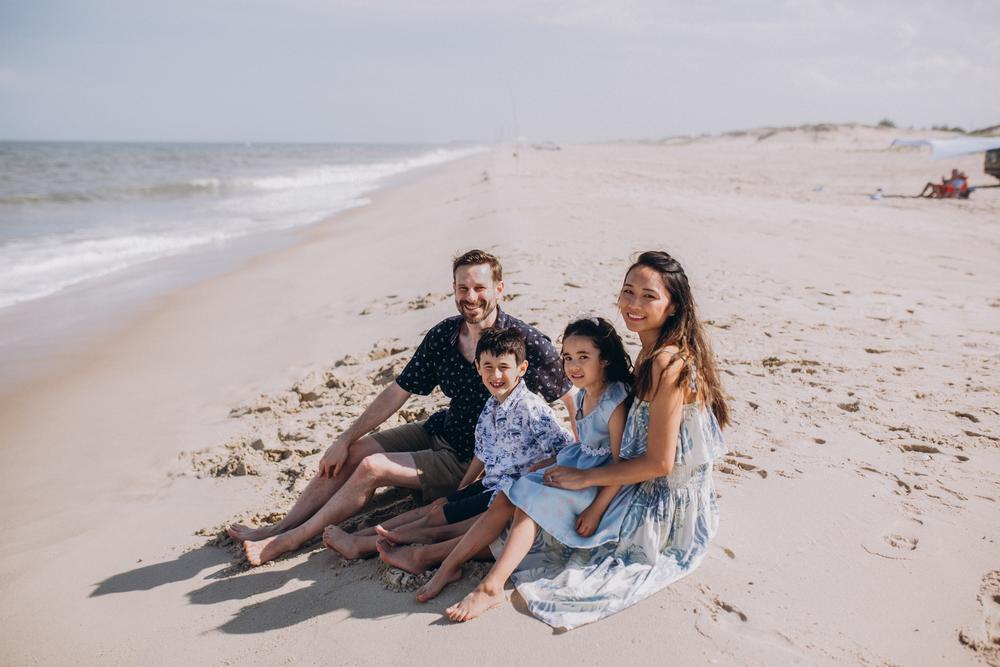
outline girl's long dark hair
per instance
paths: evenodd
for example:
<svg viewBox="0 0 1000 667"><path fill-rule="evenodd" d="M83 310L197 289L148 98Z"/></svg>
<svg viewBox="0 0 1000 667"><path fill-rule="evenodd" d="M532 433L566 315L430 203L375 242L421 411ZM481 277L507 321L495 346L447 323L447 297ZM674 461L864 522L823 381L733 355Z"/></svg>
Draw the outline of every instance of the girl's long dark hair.
<svg viewBox="0 0 1000 667"><path fill-rule="evenodd" d="M657 387L660 378L653 378L653 362L657 355L670 345L676 346L684 363L679 380L679 387L695 379L699 393L708 407L712 410L720 426L729 425L729 411L725 399L713 351L709 340L699 319L687 276L679 263L664 251L648 251L640 254L629 268L626 274L639 267L647 267L654 270L661 276L675 310L662 327L652 350L644 357L635 370L635 384L634 395L638 397L651 397Z"/></svg>
<svg viewBox="0 0 1000 667"><path fill-rule="evenodd" d="M600 359L608 363L604 369L605 380L609 384L616 381L622 382L631 390L634 381L632 360L613 324L604 318L596 317L589 317L576 320L567 325L563 333L562 341L571 336L582 336L590 339L599 352Z"/></svg>

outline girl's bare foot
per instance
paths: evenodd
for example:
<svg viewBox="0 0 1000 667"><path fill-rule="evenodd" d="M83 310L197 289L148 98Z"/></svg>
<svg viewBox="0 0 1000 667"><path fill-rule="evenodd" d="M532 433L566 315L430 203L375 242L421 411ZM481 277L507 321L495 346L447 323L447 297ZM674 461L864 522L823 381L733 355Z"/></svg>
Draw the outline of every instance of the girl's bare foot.
<svg viewBox="0 0 1000 667"><path fill-rule="evenodd" d="M330 525L323 531L323 544L338 553L348 561L370 555L374 549L365 549L365 542L373 542L373 536L360 536L348 533L335 525Z"/></svg>
<svg viewBox="0 0 1000 667"><path fill-rule="evenodd" d="M443 589L447 585L461 579L462 573L461 569L453 570L440 567L435 573L430 580L417 589L415 596L419 602L426 602L436 597Z"/></svg>
<svg viewBox="0 0 1000 667"><path fill-rule="evenodd" d="M382 538L376 545L381 560L392 566L414 574L421 574L427 570L429 565L420 558L419 546L399 546Z"/></svg>
<svg viewBox="0 0 1000 667"><path fill-rule="evenodd" d="M254 541L260 540L274 536L278 532L275 526L256 528L237 523L229 526L226 530L227 534L235 541L239 543L249 540Z"/></svg>
<svg viewBox="0 0 1000 667"><path fill-rule="evenodd" d="M258 566L266 562L273 560L283 554L296 548L298 545L291 544L287 534L281 534L276 536L265 538L261 540L247 540L243 542L243 546L247 560L252 566Z"/></svg>
<svg viewBox="0 0 1000 667"><path fill-rule="evenodd" d="M453 622L464 622L476 618L492 608L503 603L506 599L502 588L491 593L481 583L460 602L446 609L445 613Z"/></svg>

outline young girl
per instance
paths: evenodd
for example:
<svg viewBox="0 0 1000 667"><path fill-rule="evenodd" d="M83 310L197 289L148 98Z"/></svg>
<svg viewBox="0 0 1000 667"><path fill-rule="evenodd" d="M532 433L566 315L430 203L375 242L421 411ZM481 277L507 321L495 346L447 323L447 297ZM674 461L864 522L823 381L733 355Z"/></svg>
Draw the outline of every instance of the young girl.
<svg viewBox="0 0 1000 667"><path fill-rule="evenodd" d="M619 486L615 485L599 489L595 487L572 491L545 486L544 469L521 476L505 495L497 494L489 511L452 549L433 578L417 592L418 600L425 601L436 596L443 586L460 577L462 564L498 538L513 515L514 526L503 557L493 569L505 567L507 562L517 565L531 547L535 523L567 544L583 548L618 539L616 532L601 529L602 519L608 512L623 515L626 506L621 502L615 503ZM631 359L613 325L605 319L596 317L574 321L564 330L562 354L565 373L579 390L576 396L576 422L580 441L562 449L555 460L558 465L584 469L603 465L617 458L625 423L626 403L632 381ZM449 615L467 603L465 600L449 610ZM530 532L519 525L525 522L532 523Z"/></svg>
<svg viewBox="0 0 1000 667"><path fill-rule="evenodd" d="M575 548L546 532L516 573L502 553L494 569L468 597L447 612L455 620L468 620L503 599L502 586L509 573L532 614L553 627L575 628L627 608L696 569L718 527L718 511L711 473L713 461L726 451L719 428L728 424L728 413L710 344L698 319L688 280L681 266L665 252L642 252L627 272L617 303L628 330L638 334L642 347L636 362L634 400L628 414L618 463L585 469L554 465L543 473L546 484L568 490L624 485L614 501L626 504L625 512L606 512L597 531L618 533L617 541L588 549ZM534 536L533 524L522 519L512 527L508 542Z"/></svg>

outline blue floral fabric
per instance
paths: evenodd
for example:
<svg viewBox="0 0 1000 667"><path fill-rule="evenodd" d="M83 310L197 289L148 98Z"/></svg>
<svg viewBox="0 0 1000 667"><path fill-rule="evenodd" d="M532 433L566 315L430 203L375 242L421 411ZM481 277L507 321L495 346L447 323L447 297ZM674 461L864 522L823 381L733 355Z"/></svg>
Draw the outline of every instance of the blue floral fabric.
<svg viewBox="0 0 1000 667"><path fill-rule="evenodd" d="M583 537L576 532L575 525L577 518L595 499L599 491L599 486L573 491L547 486L543 483L544 469L526 474L513 484L507 494L512 503L523 510L543 529L564 545L582 548L618 540L620 526L627 506L626 495L618 494L606 510L599 527L591 536ZM584 469L592 468L603 465L611 460L610 436L608 423L613 412L626 398L629 390L624 383L616 382L606 387L595 408L586 417L581 413L586 392L582 389L576 396L577 415L576 422L581 441L570 445L558 453L556 465Z"/></svg>
<svg viewBox="0 0 1000 667"><path fill-rule="evenodd" d="M523 378L501 404L492 396L487 400L476 426L475 435L475 455L483 462L485 471L483 485L487 490L507 491L517 478L527 472L534 463L553 456L573 441L573 437L560 421L549 405L538 395L529 391Z"/></svg>
<svg viewBox="0 0 1000 667"><path fill-rule="evenodd" d="M563 543L545 530L539 530L534 547L511 578L534 616L553 627L574 628L624 610L693 571L700 564L718 527L719 515L712 475L712 462L726 451L717 419L703 406L697 403L684 406L674 467L670 475L625 487L618 493L627 507L620 517L606 515L609 521L620 522L618 541L581 549ZM649 402L636 401L628 414L621 452L622 458L636 458L646 451L649 420ZM492 545L496 554L502 547L502 539Z"/></svg>

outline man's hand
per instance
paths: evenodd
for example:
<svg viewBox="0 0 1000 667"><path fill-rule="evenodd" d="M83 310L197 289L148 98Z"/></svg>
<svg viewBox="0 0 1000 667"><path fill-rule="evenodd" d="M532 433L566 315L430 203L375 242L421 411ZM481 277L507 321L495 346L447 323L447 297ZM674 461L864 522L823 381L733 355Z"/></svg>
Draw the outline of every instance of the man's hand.
<svg viewBox="0 0 1000 667"><path fill-rule="evenodd" d="M604 513L596 511L594 507L590 506L577 517L575 528L578 534L583 537L588 537L595 532Z"/></svg>
<svg viewBox="0 0 1000 667"><path fill-rule="evenodd" d="M556 462L557 458L556 455L536 462L529 468L529 472L533 472L549 466Z"/></svg>
<svg viewBox="0 0 1000 667"><path fill-rule="evenodd" d="M348 457L350 445L339 438L337 438L326 451L320 461L319 465L321 477L325 477L332 478L340 472L344 465Z"/></svg>

